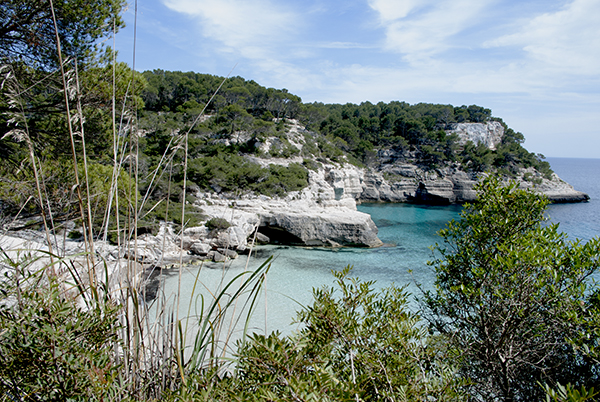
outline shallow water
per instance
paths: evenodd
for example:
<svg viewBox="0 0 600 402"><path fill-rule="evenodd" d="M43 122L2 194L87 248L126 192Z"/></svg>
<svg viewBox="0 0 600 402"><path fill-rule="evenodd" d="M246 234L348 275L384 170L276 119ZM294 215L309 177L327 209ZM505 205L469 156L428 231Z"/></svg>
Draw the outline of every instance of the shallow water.
<svg viewBox="0 0 600 402"><path fill-rule="evenodd" d="M332 270L340 270L349 265L353 266L352 275L366 281L376 281L374 286L378 288L394 283L406 287L413 294L418 295L419 291L415 284L420 283L425 288L431 286L434 279L432 271L425 263L434 258L430 247L440 240L436 232L444 227L449 220L458 218L461 206L423 206L407 204L362 204L357 207L362 212L369 213L379 229L379 237L387 246L375 249L359 249L347 248L337 249L259 246L248 260L244 256L228 264L205 263L202 267L194 265L186 267L182 272L181 291L181 316L187 313L194 282L197 275L196 296L192 305L197 305L198 293L210 298L210 290L217 289L221 283L244 271L247 263L249 271L255 269L269 257L273 256L270 270L266 278L264 292L251 322L251 331L268 332L276 329L288 334L298 327L290 324L300 308L312 302L312 288L334 285ZM587 240L600 234L600 188L597 183L600 176L600 160L563 159L549 158L550 163L560 177L591 196L590 203L551 205L547 213L552 221L560 224L560 230L567 232L570 237ZM176 294L178 287L178 273L174 271L166 275L165 294ZM417 305L413 303L410 308L417 309Z"/></svg>

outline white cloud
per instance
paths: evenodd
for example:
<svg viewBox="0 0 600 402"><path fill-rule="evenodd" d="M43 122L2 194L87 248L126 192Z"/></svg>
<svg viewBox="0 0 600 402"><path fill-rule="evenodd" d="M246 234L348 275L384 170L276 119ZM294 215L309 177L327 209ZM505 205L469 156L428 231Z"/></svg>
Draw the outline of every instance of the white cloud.
<svg viewBox="0 0 600 402"><path fill-rule="evenodd" d="M598 65L600 65L600 0L574 0L559 11L540 15L526 22L520 21L521 25L516 32L485 43L489 47L515 46L525 51L532 61L543 63L545 68L552 67L554 71L559 70L566 73L575 74L598 74Z"/></svg>
<svg viewBox="0 0 600 402"><path fill-rule="evenodd" d="M196 0L163 0L165 5L175 11L197 18L204 36L217 41L224 45L223 51L234 52L246 57L254 59L265 57L273 45L282 44L298 24L298 17L291 11L283 8L267 0L207 0L200 2Z"/></svg>
<svg viewBox="0 0 600 402"><path fill-rule="evenodd" d="M379 13L382 26L386 28L386 47L391 50L402 53L407 61L414 62L421 62L436 54L457 46L451 39L455 35L479 22L479 17L490 1L478 0L409 1L385 0L369 0L369 5ZM466 46L463 42L460 46Z"/></svg>
<svg viewBox="0 0 600 402"><path fill-rule="evenodd" d="M380 14L380 18L383 23L407 17L409 14L420 6L422 7L432 1L421 0L423 1L415 0L406 0L402 1L394 0L368 0L369 6Z"/></svg>
<svg viewBox="0 0 600 402"><path fill-rule="evenodd" d="M177 63L193 67L179 67L224 74L232 64L239 61L235 73L270 87L287 88L307 101L335 102L390 101L477 104L490 108L516 130L523 131L535 151L557 156L561 146L549 143L544 148L540 145L554 132L558 139L561 133L597 133L598 118L593 119L599 104L600 77L597 67L600 63L600 0L553 0L549 6L542 1L522 3L517 0L354 0L310 0L306 2L265 0L153 0L162 2L178 16L179 25L165 25L178 36L178 40L169 40L170 47L184 47L185 58ZM569 119L570 114L581 108L587 112L578 119ZM175 53L168 49L166 59ZM564 105L574 105L567 111Z"/></svg>

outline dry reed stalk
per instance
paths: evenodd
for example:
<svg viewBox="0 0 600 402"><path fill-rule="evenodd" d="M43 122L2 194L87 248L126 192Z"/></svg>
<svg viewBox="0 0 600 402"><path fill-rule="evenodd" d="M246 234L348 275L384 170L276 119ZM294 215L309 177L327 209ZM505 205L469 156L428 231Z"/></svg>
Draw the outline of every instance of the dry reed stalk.
<svg viewBox="0 0 600 402"><path fill-rule="evenodd" d="M183 236L185 225L185 213L187 182L188 152L189 134L203 115L207 107L217 94L233 70L233 68L225 79L222 82L198 115L183 137L184 156L183 169L184 174L182 196L181 224L180 247L179 269L178 288L176 306L176 321L179 325L180 322L179 315L181 284L181 278L183 263ZM176 344L177 358L180 374L185 386L187 383L183 368L183 356L178 352L185 347L185 335L183 339L176 339Z"/></svg>
<svg viewBox="0 0 600 402"><path fill-rule="evenodd" d="M92 288L97 288L96 279L97 281L95 270L91 253L87 253L91 248L93 251L93 239L89 238L85 225L85 210L82 197L79 179L77 156L75 142L75 138L72 119L70 109L70 101L69 96L70 92L70 87L67 82L67 76L64 68L59 32L53 2L53 0L49 0L51 12L55 30L57 49L57 54L59 62L64 93L64 97L66 109L67 123L71 144L73 163L78 201L81 216L86 252L90 259L88 266L88 275L92 283Z"/></svg>
<svg viewBox="0 0 600 402"><path fill-rule="evenodd" d="M106 240L114 201L117 232L117 243L120 252L125 245L134 259L126 261L125 275L120 285L123 324L119 336L122 343L114 342L114 364L123 364L119 380L123 389L129 391L123 397L141 398L144 394L159 397L161 391L174 386L177 377L185 386L187 374L219 364L219 340L221 331L225 330L229 311L234 314L229 321L229 329L233 329L241 319L241 315L234 319L239 299L249 293L244 306L250 306L248 314L253 310L268 267L267 262L248 277L247 269L225 284L224 277L218 288L214 291L205 311L203 304L199 331L196 335L190 358L185 357L187 331L183 332L179 312L180 299L177 293L174 305L176 312L168 310L168 300L163 290L157 299L158 309L154 321L150 320L148 308L139 296L140 285L138 267L137 225L156 178L161 177L169 167L169 185L165 221L168 217L173 162L179 151L183 150L183 165L184 173L180 236L183 250L183 233L187 224L185 220L185 200L186 196L189 134L232 72L224 79L185 134L179 138L173 137L152 176L151 185L139 204L139 144L137 138L137 118L127 113L127 93L123 104L119 128L117 130L116 93L116 59L113 52L112 128L113 134L113 174L103 226L103 235ZM66 118L70 135L79 211L83 224L90 282L86 285L75 269L69 271L77 288L86 303L105 303L114 293L109 287L109 265L104 261L104 284L98 281L94 253L91 201L78 70L75 63L75 92L77 96L77 115L71 116L70 105L72 87L63 63L54 7L50 0L52 15L56 33L57 47L66 106ZM135 179L134 186L129 186L128 217L121 239L120 200L118 182L119 174L126 160L129 164L130 176ZM39 177L33 146L29 140L28 145L50 250L52 252L50 234L43 205L42 185ZM76 134L80 134L83 147L83 166L88 204L84 206L79 175L75 141ZM132 70L131 92L135 94L135 29L134 25L134 66ZM179 258L179 277L178 288L181 288L181 273L183 266L183 255L181 251ZM120 132L129 132L129 142L120 139ZM76 133L72 124L80 122L80 132ZM232 336L228 332L225 340L224 351ZM237 290L229 294L237 284L236 280L240 280ZM85 296L90 288L92 292L91 299ZM194 287L199 283L200 269ZM133 237L133 254L131 248L131 237ZM135 10L137 25L137 0ZM133 104L134 114L138 107ZM245 320L248 327L249 314Z"/></svg>
<svg viewBox="0 0 600 402"><path fill-rule="evenodd" d="M91 202L89 181L87 160L87 156L85 139L84 120L83 111L81 103L81 92L79 83L78 66L77 60L74 58L75 85L77 100L77 114L80 125L80 133L82 144L82 153L84 168L87 203L88 234L90 241L90 263L95 267L94 254L94 240L92 220Z"/></svg>

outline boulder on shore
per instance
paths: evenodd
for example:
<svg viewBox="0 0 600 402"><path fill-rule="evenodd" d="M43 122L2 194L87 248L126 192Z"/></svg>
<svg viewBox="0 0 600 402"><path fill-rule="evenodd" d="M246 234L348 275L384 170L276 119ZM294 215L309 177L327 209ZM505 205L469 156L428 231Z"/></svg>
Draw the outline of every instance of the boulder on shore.
<svg viewBox="0 0 600 402"><path fill-rule="evenodd" d="M356 205L352 197L339 202L333 199L316 201L298 194L283 200L264 197L251 197L233 202L227 200L219 202L211 201L211 205L202 205L204 213L209 216L229 216L232 226L219 235L215 244L232 249L242 250L248 247L257 230L256 237L259 241L304 246L327 246L377 247L383 244L377 236L378 229L369 215L356 210ZM235 241L223 241L233 237Z"/></svg>

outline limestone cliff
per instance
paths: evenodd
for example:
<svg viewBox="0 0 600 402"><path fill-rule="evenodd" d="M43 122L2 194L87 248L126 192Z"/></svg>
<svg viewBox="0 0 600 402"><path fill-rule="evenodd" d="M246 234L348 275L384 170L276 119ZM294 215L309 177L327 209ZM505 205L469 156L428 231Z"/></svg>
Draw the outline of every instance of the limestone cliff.
<svg viewBox="0 0 600 402"><path fill-rule="evenodd" d="M207 194L199 194L198 202L207 216L224 218L233 225L220 234L212 243L213 248L226 247L240 251L245 251L249 240L257 233L263 242L310 246L337 246L376 247L382 244L377 235L377 228L368 214L357 211L354 198L346 197L336 201L333 188L325 186L320 188L318 185L299 192L292 193L283 199L273 199L264 196L256 197L248 195L240 199L229 199ZM318 187L321 191L312 192Z"/></svg>
<svg viewBox="0 0 600 402"><path fill-rule="evenodd" d="M329 164L324 166L322 175L329 177L328 182L333 189L337 199L344 197L352 197L359 202L410 202L432 204L447 204L474 201L477 196L473 186L488 174L470 171L459 163L447 163L435 168L422 163L409 150L379 149L374 161L369 168L359 168L348 165ZM548 177L532 168L526 169L520 168L512 178L520 183L521 187L531 189L545 195L553 202L579 202L589 200L587 194L577 191L570 185L562 180L554 173ZM463 145L470 141L476 144L483 144L492 151L502 140L505 128L498 122L493 121L485 123L455 123L445 132L449 135L454 134L458 136L458 142Z"/></svg>
<svg viewBox="0 0 600 402"><path fill-rule="evenodd" d="M463 145L470 141L476 144L480 143L493 150L499 145L504 134L504 128L501 123L495 121L491 121L486 123L454 123L450 125L450 129L445 131L449 134L454 134L458 135L460 144Z"/></svg>
<svg viewBox="0 0 600 402"><path fill-rule="evenodd" d="M248 194L238 197L229 197L225 194L203 193L196 194L198 204L209 218L218 217L228 220L233 226L221 232L211 234L206 231L199 235L200 229L189 229L185 235L187 248L194 254L211 257L208 252L229 249L243 252L254 237L264 242L311 246L346 246L375 247L382 244L377 237L377 228L369 216L357 211L356 202L408 202L434 204L447 204L474 201L477 196L473 186L485 177L486 173L467 171L458 163L446 164L437 168L410 161L415 156L404 150L380 149L370 167L359 168L349 163L336 163L320 159L315 169L309 171L308 186L301 191L289 193L285 198L273 198ZM554 202L574 202L587 200L589 196L578 191L555 175L546 177L533 169L520 169L514 176L521 186L547 195ZM502 140L504 129L499 122L482 123L461 123L452 125L447 133L457 135L460 143L464 144L470 141L494 149ZM265 167L270 164L283 165L303 162L302 158L273 158L250 156L253 162ZM303 147L302 133L306 131L297 121L290 121L290 143L299 149ZM277 142L265 139L258 147L274 146Z"/></svg>

